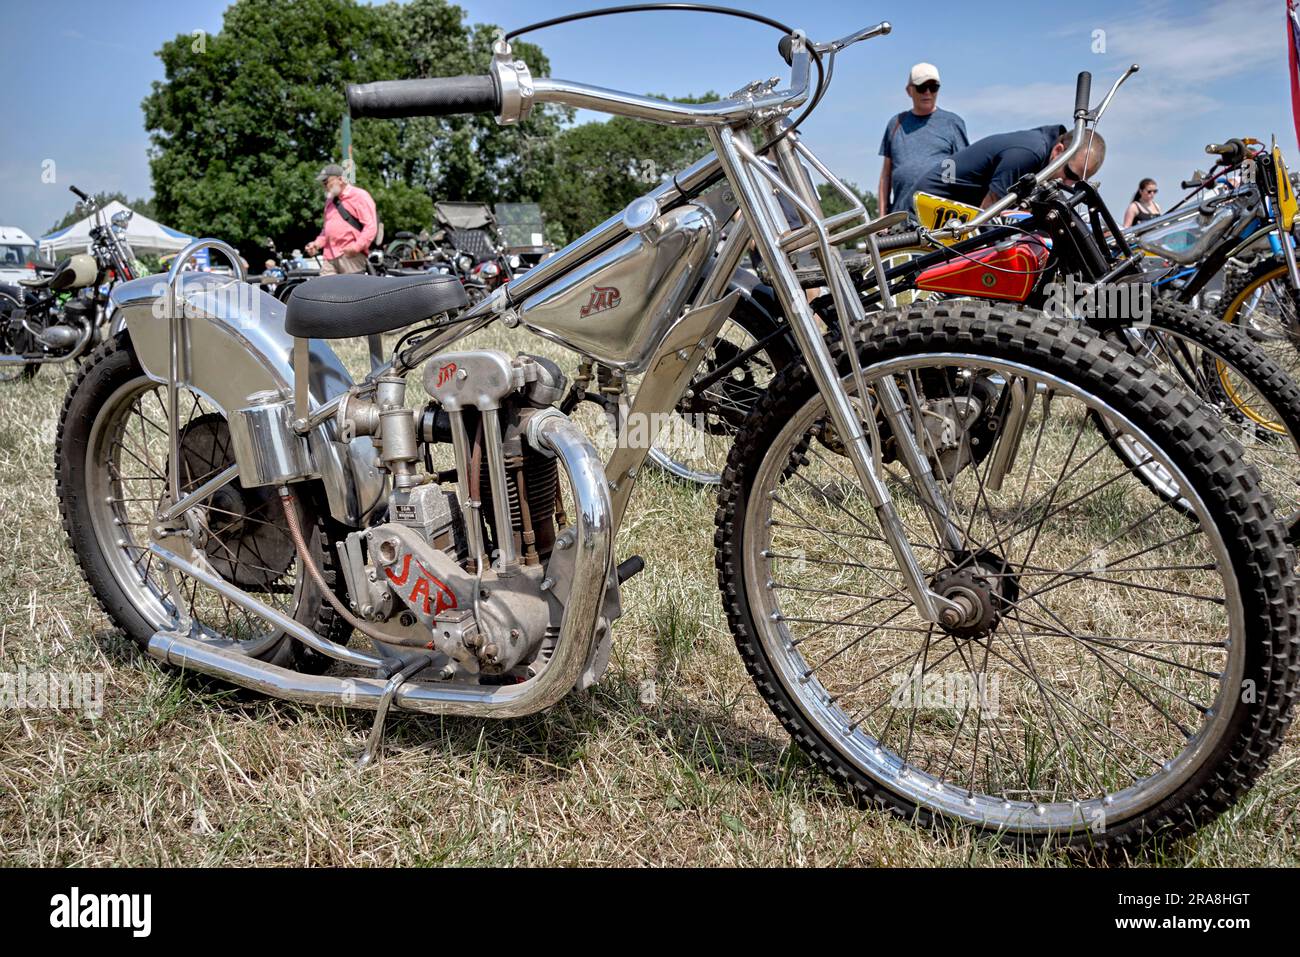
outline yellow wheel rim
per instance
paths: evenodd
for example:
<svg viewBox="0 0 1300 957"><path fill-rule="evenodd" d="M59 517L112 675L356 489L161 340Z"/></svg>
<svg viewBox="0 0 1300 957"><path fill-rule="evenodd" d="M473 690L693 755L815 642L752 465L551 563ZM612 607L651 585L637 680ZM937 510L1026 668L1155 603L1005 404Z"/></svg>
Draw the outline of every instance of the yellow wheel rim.
<svg viewBox="0 0 1300 957"><path fill-rule="evenodd" d="M1249 420L1272 432L1281 434L1286 432L1285 426L1271 416L1258 410L1238 391L1226 365L1216 359L1215 366L1218 377L1225 394L1239 412ZM1281 265L1278 269L1269 271L1241 290L1223 313L1223 321L1235 325L1239 313L1243 305L1259 290L1276 279L1285 278L1287 271L1286 265Z"/></svg>
<svg viewBox="0 0 1300 957"><path fill-rule="evenodd" d="M1215 365L1220 383L1229 400L1241 414L1256 424L1277 434L1285 434L1286 430L1282 423L1262 413L1242 397L1236 387L1227 367L1223 362L1216 360Z"/></svg>

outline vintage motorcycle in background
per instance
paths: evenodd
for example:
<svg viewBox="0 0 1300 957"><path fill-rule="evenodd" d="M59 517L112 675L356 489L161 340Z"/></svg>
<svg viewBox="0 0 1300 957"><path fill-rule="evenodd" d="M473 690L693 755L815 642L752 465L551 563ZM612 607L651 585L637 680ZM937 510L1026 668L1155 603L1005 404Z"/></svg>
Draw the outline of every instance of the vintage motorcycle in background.
<svg viewBox="0 0 1300 957"><path fill-rule="evenodd" d="M310 279L320 277L320 268L316 260L301 257L297 250L291 256L282 253L271 238L265 237L261 243L272 253L278 273L273 282L262 282L268 291L281 302L286 302L295 288Z"/></svg>
<svg viewBox="0 0 1300 957"><path fill-rule="evenodd" d="M36 278L20 280L18 286L0 286L0 382L33 378L45 363L65 363L79 360L95 344L96 334L106 315L109 292L118 283L137 278L136 258L124 236L131 212L118 212L107 222L100 207L85 193L73 185L70 189L79 199L81 209L94 212L95 224L91 229L91 251L62 259L49 270L39 270Z"/></svg>
<svg viewBox="0 0 1300 957"><path fill-rule="evenodd" d="M442 201L435 204L435 219L441 228L436 236L445 250L445 256L466 288L470 304L474 304L511 279L520 264L518 257L511 257L502 249L497 232L497 223L491 209L484 203Z"/></svg>
<svg viewBox="0 0 1300 957"><path fill-rule="evenodd" d="M325 277L300 285L286 306L236 278L171 271L162 297L152 282L115 289L113 334L81 368L64 406L55 463L62 520L86 580L111 619L155 659L289 700L377 711L364 761L375 756L388 710L505 718L534 713L602 677L636 555L616 562L613 545L650 448L635 426L673 412L743 293L731 281L752 248L767 265L797 352L745 418L721 476L714 542L721 600L743 661L776 723L858 799L920 823L955 820L1017 842L1119 848L1201 827L1231 804L1261 772L1288 727L1300 652L1294 559L1258 476L1195 399L1086 329L986 303L954 302L866 313L835 247L862 239L879 276L878 235L898 218L874 219L798 135L846 47L891 30L886 22L826 44L757 14L729 12L779 29L792 81L757 81L716 102L689 105L530 74L505 37L496 42L489 75L373 83L348 89L352 116L397 117L489 112L508 127L545 102L707 130L714 151L474 306L459 280L442 275ZM619 400L628 431L605 462L566 410L586 399L589 374L611 390L641 377ZM551 358L455 345L493 322L559 344L582 359L574 380ZM405 329L383 366L354 383L329 342ZM813 253L831 290L840 337L830 344L799 283L795 262ZM1081 148L1089 89L1081 76L1074 141L1062 164ZM845 213L824 214L812 175L849 204ZM715 186L738 208L725 228L707 197ZM1142 475L1157 463L1176 497L1156 493ZM412 372L426 395L409 403Z"/></svg>

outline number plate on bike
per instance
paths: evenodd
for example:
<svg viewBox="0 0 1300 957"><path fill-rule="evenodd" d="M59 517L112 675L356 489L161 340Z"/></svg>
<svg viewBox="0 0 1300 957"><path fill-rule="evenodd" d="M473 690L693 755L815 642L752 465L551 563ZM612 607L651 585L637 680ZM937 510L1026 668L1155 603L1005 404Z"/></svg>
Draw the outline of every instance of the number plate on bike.
<svg viewBox="0 0 1300 957"><path fill-rule="evenodd" d="M1275 146L1273 150L1273 156L1278 194L1278 218L1284 230L1288 232L1292 230L1296 219L1298 207L1294 186L1291 181L1279 147Z"/></svg>
<svg viewBox="0 0 1300 957"><path fill-rule="evenodd" d="M965 222L970 220L980 212L977 207L923 192L916 192L912 200L918 219L926 229L935 230L954 220ZM945 245L950 245L957 241L957 237L938 240Z"/></svg>

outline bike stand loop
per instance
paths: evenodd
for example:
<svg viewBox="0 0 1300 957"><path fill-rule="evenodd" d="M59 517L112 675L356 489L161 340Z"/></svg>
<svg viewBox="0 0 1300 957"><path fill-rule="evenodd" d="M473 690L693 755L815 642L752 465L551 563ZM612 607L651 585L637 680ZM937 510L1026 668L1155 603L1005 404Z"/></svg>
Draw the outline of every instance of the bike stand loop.
<svg viewBox="0 0 1300 957"><path fill-rule="evenodd" d="M377 707L374 721L366 746L356 762L357 771L363 770L379 756L382 746L387 716L393 699L399 687L410 678L429 667L433 660L431 656L420 656L394 672L385 685Z"/></svg>

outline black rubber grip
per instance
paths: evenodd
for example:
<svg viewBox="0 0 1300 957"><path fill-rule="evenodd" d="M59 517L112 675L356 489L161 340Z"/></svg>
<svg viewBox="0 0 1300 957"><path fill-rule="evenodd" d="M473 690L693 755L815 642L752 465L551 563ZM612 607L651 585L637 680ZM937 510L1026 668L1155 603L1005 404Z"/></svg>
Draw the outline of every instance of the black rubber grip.
<svg viewBox="0 0 1300 957"><path fill-rule="evenodd" d="M1188 179L1181 182L1181 188L1186 189L1190 189L1199 188L1203 185L1203 181L1199 179Z"/></svg>
<svg viewBox="0 0 1300 957"><path fill-rule="evenodd" d="M896 249L922 245L919 231L913 230L905 232L890 234L878 237L877 244L879 251L884 252Z"/></svg>
<svg viewBox="0 0 1300 957"><path fill-rule="evenodd" d="M84 201L89 201L88 195L74 185L69 187L70 192L77 196Z"/></svg>
<svg viewBox="0 0 1300 957"><path fill-rule="evenodd" d="M1087 71L1078 73L1076 88L1075 113L1082 111L1086 112L1089 108L1091 81L1091 74Z"/></svg>
<svg viewBox="0 0 1300 957"><path fill-rule="evenodd" d="M352 117L393 118L423 116L438 116L500 112L501 96L495 78L489 75L477 75L389 81L347 86L347 100Z"/></svg>

